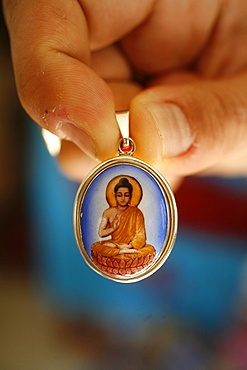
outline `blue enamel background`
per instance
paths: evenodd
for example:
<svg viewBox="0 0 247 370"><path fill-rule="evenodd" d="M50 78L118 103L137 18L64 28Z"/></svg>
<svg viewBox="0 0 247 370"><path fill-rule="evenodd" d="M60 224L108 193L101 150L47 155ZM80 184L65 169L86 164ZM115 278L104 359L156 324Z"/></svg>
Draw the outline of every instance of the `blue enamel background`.
<svg viewBox="0 0 247 370"><path fill-rule="evenodd" d="M120 175L133 176L140 184L143 191L143 197L138 207L144 214L147 239L147 243L154 246L157 254L161 251L167 232L167 206L161 190L154 179L144 170L131 164L119 164L105 170L95 178L89 187L85 195L81 211L81 227L83 242L88 254L91 258L91 245L100 239L98 235L98 230L102 215L104 210L108 208L109 206L105 198L105 192L107 185L112 178Z"/></svg>

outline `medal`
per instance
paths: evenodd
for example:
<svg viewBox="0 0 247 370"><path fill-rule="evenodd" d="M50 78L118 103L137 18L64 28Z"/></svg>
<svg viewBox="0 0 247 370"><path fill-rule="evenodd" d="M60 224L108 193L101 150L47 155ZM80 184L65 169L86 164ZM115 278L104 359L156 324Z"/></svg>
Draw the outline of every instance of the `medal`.
<svg viewBox="0 0 247 370"><path fill-rule="evenodd" d="M99 164L87 177L80 186L76 196L74 210L74 228L76 240L80 251L87 264L97 273L107 278L118 282L127 283L139 281L151 275L163 265L171 252L176 238L177 228L177 210L174 196L168 184L161 174L150 165L134 157L135 144L128 134L128 127L121 126L120 118L127 119L123 115L119 115L118 120L123 137L120 141L118 147L118 155Z"/></svg>

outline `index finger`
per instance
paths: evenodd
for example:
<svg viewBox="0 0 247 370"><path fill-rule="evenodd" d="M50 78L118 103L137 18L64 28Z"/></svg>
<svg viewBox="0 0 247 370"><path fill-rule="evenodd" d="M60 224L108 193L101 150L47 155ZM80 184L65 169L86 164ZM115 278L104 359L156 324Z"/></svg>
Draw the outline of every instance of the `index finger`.
<svg viewBox="0 0 247 370"><path fill-rule="evenodd" d="M109 157L114 150L119 136L119 132L115 117L115 108L112 93L107 84L92 71L88 66L90 62L90 55L87 24L85 16L78 2L73 0L61 1L55 0L47 1L43 0L11 1L3 1L7 26L9 30L13 62L17 88L22 105L29 115L41 126L56 134L61 138L70 140L77 144L82 150L92 157L102 159Z"/></svg>

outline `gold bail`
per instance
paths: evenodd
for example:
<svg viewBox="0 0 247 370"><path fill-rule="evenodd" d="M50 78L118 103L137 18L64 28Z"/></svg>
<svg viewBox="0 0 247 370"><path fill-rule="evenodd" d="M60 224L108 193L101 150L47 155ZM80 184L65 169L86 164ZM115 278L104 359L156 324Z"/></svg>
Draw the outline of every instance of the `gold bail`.
<svg viewBox="0 0 247 370"><path fill-rule="evenodd" d="M117 111L116 114L116 119L118 123L119 128L123 139L123 143L122 146L125 147L129 147L130 143L129 142L129 111L127 110L125 111Z"/></svg>
<svg viewBox="0 0 247 370"><path fill-rule="evenodd" d="M122 137L119 142L118 149L119 156L120 155L133 155L134 152L136 148L135 145L134 141L129 137L129 111L118 111L120 112L116 112L116 117L118 124Z"/></svg>

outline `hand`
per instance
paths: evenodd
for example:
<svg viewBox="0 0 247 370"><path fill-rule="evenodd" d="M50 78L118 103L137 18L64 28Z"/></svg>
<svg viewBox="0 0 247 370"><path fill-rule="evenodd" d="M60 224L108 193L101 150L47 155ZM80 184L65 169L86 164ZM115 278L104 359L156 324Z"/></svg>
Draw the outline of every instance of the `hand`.
<svg viewBox="0 0 247 370"><path fill-rule="evenodd" d="M113 232L119 228L120 224L120 216L121 215L117 214L114 219L113 222L113 227L112 225L113 231Z"/></svg>
<svg viewBox="0 0 247 370"><path fill-rule="evenodd" d="M36 0L10 1L4 0L4 8L9 29L17 87L22 104L33 119L41 125L65 140L60 155L60 162L66 172L76 179L83 177L96 162L115 155L119 134L115 118L115 110L130 107L130 133L137 146L136 155L152 164L166 175L176 178L197 173L224 175L247 175L247 59L246 34L247 5L245 0L189 0L181 2L165 0L87 1Z"/></svg>
<svg viewBox="0 0 247 370"><path fill-rule="evenodd" d="M140 253L140 250L135 249L131 244L117 244L118 248L120 249L119 254L123 254L136 253Z"/></svg>
<svg viewBox="0 0 247 370"><path fill-rule="evenodd" d="M122 244L117 244L118 248L122 250L126 250L133 249L132 245L130 244L126 244L120 243Z"/></svg>

